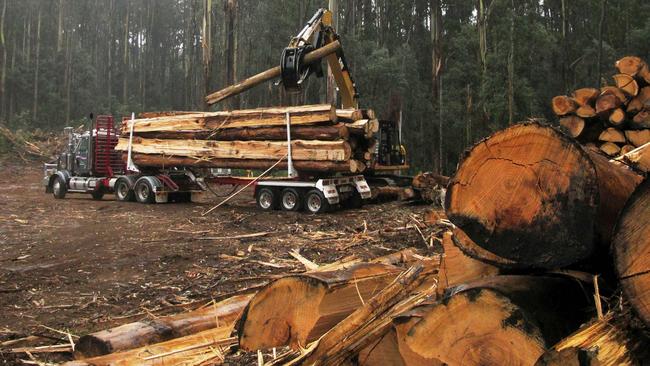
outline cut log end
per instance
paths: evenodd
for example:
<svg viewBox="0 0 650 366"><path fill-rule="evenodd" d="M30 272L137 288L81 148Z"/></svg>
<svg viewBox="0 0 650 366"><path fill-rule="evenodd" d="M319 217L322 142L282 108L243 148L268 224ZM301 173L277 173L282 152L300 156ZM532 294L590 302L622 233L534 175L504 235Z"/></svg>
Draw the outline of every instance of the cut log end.
<svg viewBox="0 0 650 366"><path fill-rule="evenodd" d="M578 144L554 129L536 124L522 124L499 132L475 146L466 156L449 186L445 204L448 217L477 244L500 257L537 266L553 268L561 267L587 256L593 248L593 235L585 232L584 227L592 227L597 194L593 166ZM562 247L562 255L556 256L551 254L561 248L553 248L554 242Z"/></svg>
<svg viewBox="0 0 650 366"><path fill-rule="evenodd" d="M557 96L552 99L552 107L555 114L559 116L563 116L567 115L576 111L577 105L575 101L571 98L567 96Z"/></svg>

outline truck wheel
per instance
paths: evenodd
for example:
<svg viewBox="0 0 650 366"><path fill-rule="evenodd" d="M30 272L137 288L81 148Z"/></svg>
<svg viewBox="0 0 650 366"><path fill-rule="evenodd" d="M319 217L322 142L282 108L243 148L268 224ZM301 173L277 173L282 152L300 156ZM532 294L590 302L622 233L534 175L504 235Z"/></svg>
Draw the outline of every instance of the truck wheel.
<svg viewBox="0 0 650 366"><path fill-rule="evenodd" d="M269 211L274 210L278 208L278 199L277 194L272 188L264 187L257 190L256 194L256 198L257 206L261 209L265 211Z"/></svg>
<svg viewBox="0 0 650 366"><path fill-rule="evenodd" d="M124 179L119 179L115 184L114 188L115 196L118 201L134 201L135 199L134 191L130 188L128 182Z"/></svg>
<svg viewBox="0 0 650 366"><path fill-rule="evenodd" d="M66 183L62 178L57 176L54 180L52 184L52 191L54 198L58 199L62 199L65 198L67 191L67 187Z"/></svg>
<svg viewBox="0 0 650 366"><path fill-rule="evenodd" d="M355 190L349 198L346 203L346 207L354 209L358 209L363 207L363 200L359 192Z"/></svg>
<svg viewBox="0 0 650 366"><path fill-rule="evenodd" d="M330 204L321 191L316 189L311 189L307 194L305 200L305 206L307 210L311 213L316 214L327 212L330 208Z"/></svg>
<svg viewBox="0 0 650 366"><path fill-rule="evenodd" d="M136 183L134 188L136 199L139 203L144 203L149 204L155 202L155 194L152 186L147 179L139 179Z"/></svg>
<svg viewBox="0 0 650 366"><path fill-rule="evenodd" d="M101 189L90 192L93 199L94 200L100 200L102 199L104 195L104 191Z"/></svg>
<svg viewBox="0 0 650 366"><path fill-rule="evenodd" d="M281 208L286 211L297 211L301 210L302 206L302 196L299 191L293 188L285 188L281 194L281 201L280 199Z"/></svg>

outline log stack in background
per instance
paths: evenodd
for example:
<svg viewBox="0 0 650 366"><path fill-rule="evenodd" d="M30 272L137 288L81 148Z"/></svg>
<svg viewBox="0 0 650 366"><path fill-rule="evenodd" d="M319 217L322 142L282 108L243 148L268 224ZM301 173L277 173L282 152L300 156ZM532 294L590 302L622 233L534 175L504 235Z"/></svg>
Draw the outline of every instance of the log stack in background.
<svg viewBox="0 0 650 366"><path fill-rule="evenodd" d="M613 76L614 86L606 86L599 89L591 88L584 88L576 90L570 95L557 96L552 99L553 112L560 118L560 125L573 137L577 139L582 143L598 149L611 158L623 156L636 149L650 143L650 73L648 65L640 57L626 56L615 63L618 74ZM641 166L642 171L647 172L647 167Z"/></svg>
<svg viewBox="0 0 650 366"><path fill-rule="evenodd" d="M286 117L288 112L291 122L292 158L296 169L300 171L326 173L343 172L360 173L374 164L375 138L379 125L372 110L337 110L329 105L308 105L306 106L267 108L204 113L190 112L173 112L147 113L133 122L132 158L136 164L155 167L172 166L190 166L212 168L253 169L267 169L287 155L287 140ZM131 122L127 120L122 123L121 131L122 137L116 149L125 153L128 149L129 136L131 129ZM287 164L285 159L277 168L285 168Z"/></svg>

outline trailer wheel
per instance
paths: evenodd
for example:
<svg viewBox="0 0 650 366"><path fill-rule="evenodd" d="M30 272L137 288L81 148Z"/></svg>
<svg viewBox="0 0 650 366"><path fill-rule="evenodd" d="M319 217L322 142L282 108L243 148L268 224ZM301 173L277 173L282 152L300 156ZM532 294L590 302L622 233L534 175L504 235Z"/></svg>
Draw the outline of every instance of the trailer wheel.
<svg viewBox="0 0 650 366"><path fill-rule="evenodd" d="M355 189L352 194L346 202L346 207L353 209L357 209L362 208L364 203L362 198L359 192Z"/></svg>
<svg viewBox="0 0 650 366"><path fill-rule="evenodd" d="M148 180L144 179L139 179L136 183L134 188L136 199L139 203L144 203L149 204L155 202L155 194L152 186Z"/></svg>
<svg viewBox="0 0 650 366"><path fill-rule="evenodd" d="M118 201L134 201L135 199L134 191L130 187L128 181L124 179L118 179L114 186L115 196Z"/></svg>
<svg viewBox="0 0 650 366"><path fill-rule="evenodd" d="M93 200L100 200L102 199L104 195L104 191L101 189L99 189L91 192L91 197L92 195Z"/></svg>
<svg viewBox="0 0 650 366"><path fill-rule="evenodd" d="M293 188L286 188L282 190L280 203L283 210L288 211L298 211L302 209L303 198L299 191Z"/></svg>
<svg viewBox="0 0 650 366"><path fill-rule="evenodd" d="M305 200L305 206L307 210L311 213L316 214L327 212L330 208L330 204L321 191L316 189L311 189L307 194Z"/></svg>
<svg viewBox="0 0 650 366"><path fill-rule="evenodd" d="M67 187L66 183L61 177L57 176L54 180L52 184L52 191L54 198L58 199L62 199L65 198L67 191Z"/></svg>
<svg viewBox="0 0 650 366"><path fill-rule="evenodd" d="M265 211L269 211L274 210L278 208L278 196L275 190L267 187L263 187L258 189L256 193L256 198L257 206L261 209Z"/></svg>

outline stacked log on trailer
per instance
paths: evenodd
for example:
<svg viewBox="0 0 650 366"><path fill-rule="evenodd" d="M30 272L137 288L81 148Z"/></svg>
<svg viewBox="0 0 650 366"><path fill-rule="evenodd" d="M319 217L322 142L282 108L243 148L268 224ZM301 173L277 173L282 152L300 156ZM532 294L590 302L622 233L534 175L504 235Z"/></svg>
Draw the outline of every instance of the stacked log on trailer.
<svg viewBox="0 0 650 366"><path fill-rule="evenodd" d="M638 57L628 56L617 61L615 65L618 73L613 76L613 85L600 88L584 88L575 90L571 95L555 96L552 101L553 112L559 117L559 124L573 137L577 139L582 143L598 149L611 158L621 157L636 149L650 143L650 72L647 63ZM640 168L647 172L647 165Z"/></svg>
<svg viewBox="0 0 650 366"><path fill-rule="evenodd" d="M379 125L372 110L338 110L329 105L310 105L306 106L267 108L204 113L190 112L173 112L145 113L141 119L123 121L121 129L122 136L116 149L127 154L130 140L132 157L136 165L156 167L187 166L214 168L253 169L266 169L272 166L279 160L283 160L277 167L286 169L288 148L287 115L290 121L291 153L294 166L299 171L327 173L339 172L360 173L374 164L375 138Z"/></svg>

